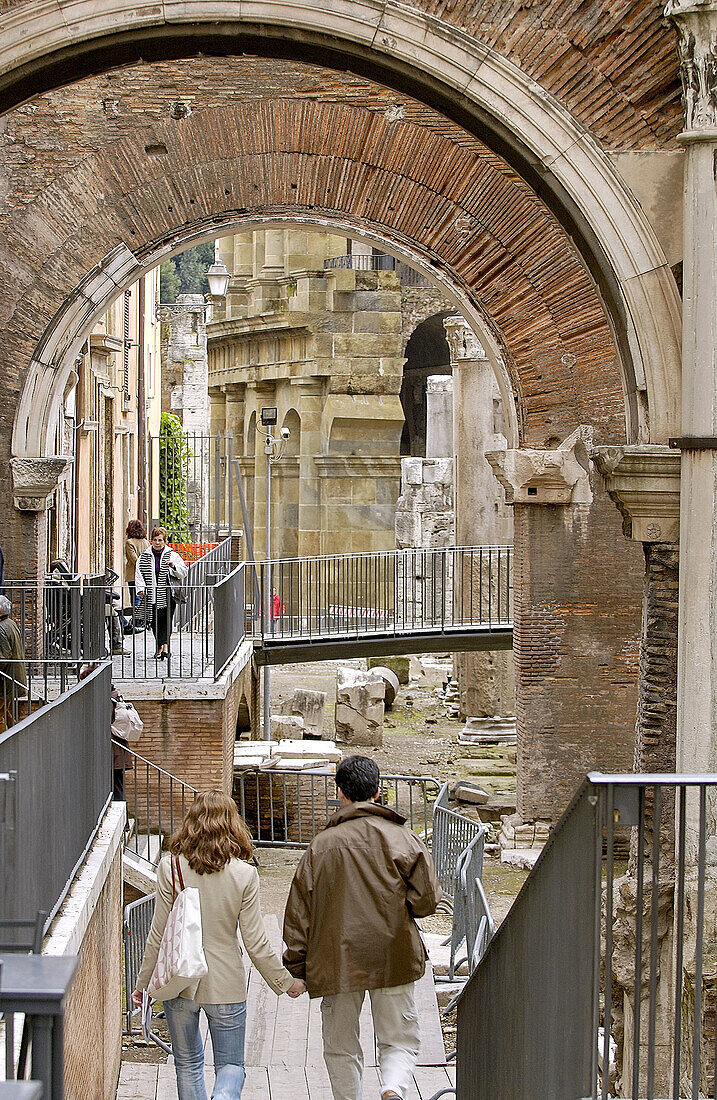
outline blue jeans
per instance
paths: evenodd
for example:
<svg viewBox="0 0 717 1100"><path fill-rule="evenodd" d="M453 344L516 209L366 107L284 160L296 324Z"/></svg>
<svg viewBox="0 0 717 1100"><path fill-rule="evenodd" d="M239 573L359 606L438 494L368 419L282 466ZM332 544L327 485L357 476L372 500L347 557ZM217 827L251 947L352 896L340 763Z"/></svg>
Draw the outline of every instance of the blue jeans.
<svg viewBox="0 0 717 1100"><path fill-rule="evenodd" d="M204 1057L199 1027L199 1012L203 1009L207 1015L213 1048L216 1078L211 1100L239 1100L245 1080L244 1053L246 1014L246 1003L218 1004L199 1004L192 1000L180 997L163 1002L171 1039L176 1069L179 1100L207 1100L204 1078Z"/></svg>

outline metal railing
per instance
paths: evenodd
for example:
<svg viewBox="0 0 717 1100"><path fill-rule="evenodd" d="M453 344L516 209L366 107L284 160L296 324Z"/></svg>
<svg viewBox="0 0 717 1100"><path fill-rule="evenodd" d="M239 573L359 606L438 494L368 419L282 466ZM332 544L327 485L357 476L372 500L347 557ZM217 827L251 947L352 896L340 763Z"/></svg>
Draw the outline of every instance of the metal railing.
<svg viewBox="0 0 717 1100"><path fill-rule="evenodd" d="M474 1100L573 1100L620 1095L647 1099L715 1096L715 974L714 872L710 866L711 837L716 834L717 776L590 774L564 814L458 1002L457 1096ZM617 854L628 846L628 868L616 865Z"/></svg>
<svg viewBox="0 0 717 1100"><path fill-rule="evenodd" d="M72 985L79 960L74 956L6 955L0 959L0 1013L4 1018L4 1060L5 1078L12 1083L8 1085L0 1084L0 1096L15 1100L32 1100L41 1096L45 1100L63 1100L64 1068L63 1023L65 998ZM15 1038L15 1015L22 1016L23 1039L20 1045L19 1064L16 1059ZM26 1055L30 1053L32 1083L24 1083ZM41 1082L41 1090L37 1092L37 1082ZM30 1040L25 1047L25 1037Z"/></svg>
<svg viewBox="0 0 717 1100"><path fill-rule="evenodd" d="M456 873L460 856L476 838L485 835L486 826L448 807L450 783L446 782L442 786L433 806L432 821L432 854L437 874L446 902L452 902L456 879ZM482 846L480 852L480 867L475 873L482 873Z"/></svg>
<svg viewBox="0 0 717 1100"><path fill-rule="evenodd" d="M177 622L180 629L184 628L205 611L212 598L212 590L215 584L229 574L237 563L232 561L232 552L233 540L232 536L227 536L207 553L195 561L189 564L187 577L181 587L193 596L193 600L179 605L177 609Z"/></svg>
<svg viewBox="0 0 717 1100"><path fill-rule="evenodd" d="M217 541L233 531L240 512L234 497L233 478L234 441L232 434L212 435L197 433L184 433L180 438L167 433L151 437L148 450L150 484L153 488L154 498L160 500L159 524L167 529L172 542L194 542ZM172 485L175 493L163 508L163 492L166 485Z"/></svg>
<svg viewBox="0 0 717 1100"><path fill-rule="evenodd" d="M198 790L153 763L113 737L111 742L117 751L115 771L115 797L127 803L127 833L123 849L147 870L154 870L161 855L163 843L180 825Z"/></svg>
<svg viewBox="0 0 717 1100"><path fill-rule="evenodd" d="M136 1010L131 998L140 969L146 943L154 912L155 894L151 894L126 905L123 914L123 932L125 979L125 1034L132 1034L132 1018Z"/></svg>
<svg viewBox="0 0 717 1100"><path fill-rule="evenodd" d="M218 676L246 635L246 612L244 604L245 567L242 562L226 575L222 575L223 562L218 561L205 568L200 561L195 564L206 570L207 582L193 584L185 580L181 587L182 602L171 599L171 631L168 642L169 654L163 658L158 655L158 617L150 606L145 614L144 603L125 609L123 617L123 653L113 656L114 675L116 679L149 678L177 678L192 679ZM216 574L211 573L211 567L218 569Z"/></svg>
<svg viewBox="0 0 717 1100"><path fill-rule="evenodd" d="M512 624L512 547L504 546L435 549L409 549L381 552L278 560L258 563L260 590L276 589L281 609L279 615L266 622L266 602L262 596L259 607L254 606L254 618L265 640L315 639L321 637L357 637L372 634L394 635L439 632L448 633L468 627L497 628Z"/></svg>
<svg viewBox="0 0 717 1100"><path fill-rule="evenodd" d="M333 767L300 770L256 767L239 770L234 768L234 797L240 813L247 823L258 847L283 847L304 848L325 827L328 819L339 806L336 796L335 771ZM422 776L382 775L381 780L381 801L406 818L408 826L423 838L429 838L433 803L441 786L435 778Z"/></svg>
<svg viewBox="0 0 717 1100"><path fill-rule="evenodd" d="M91 662L104 659L107 654L110 640L107 629L105 612L108 581L104 575L61 574L54 572L40 581L4 580L5 594L12 604L11 617L17 626L23 641L25 657L30 661L50 662L57 661Z"/></svg>
<svg viewBox="0 0 717 1100"><path fill-rule="evenodd" d="M324 270L340 268L358 270L391 270L396 272L402 285L426 288L432 288L434 284L425 276L414 268L390 255L384 254L372 255L351 253L329 258L324 261Z"/></svg>
<svg viewBox="0 0 717 1100"><path fill-rule="evenodd" d="M0 735L0 919L23 919L39 910L47 911L51 920L63 899L77 869L94 838L111 795L110 696L111 671L107 663L53 701Z"/></svg>

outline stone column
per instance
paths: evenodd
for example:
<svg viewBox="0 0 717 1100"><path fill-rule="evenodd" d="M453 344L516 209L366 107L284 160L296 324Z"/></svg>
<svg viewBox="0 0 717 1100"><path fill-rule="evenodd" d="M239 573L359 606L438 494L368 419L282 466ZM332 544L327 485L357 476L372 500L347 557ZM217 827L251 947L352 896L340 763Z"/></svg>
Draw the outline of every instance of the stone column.
<svg viewBox="0 0 717 1100"><path fill-rule="evenodd" d="M228 384L224 389L226 402L225 407L225 432L233 436L233 457L239 457L243 452L245 393L246 386L239 384Z"/></svg>
<svg viewBox="0 0 717 1100"><path fill-rule="evenodd" d="M426 459L452 458L454 451L453 426L453 378L449 375L435 375L427 377L427 408Z"/></svg>
<svg viewBox="0 0 717 1100"><path fill-rule="evenodd" d="M635 746L634 771L641 773L674 773L676 764L677 684L678 553L680 490L680 453L665 446L601 446L592 453L605 481L605 488L623 517L623 531L627 538L643 543L645 570ZM671 929L674 885L674 797L669 791L663 792L660 821L659 930L658 1026L655 1055L655 1094L666 1095L671 1091L671 1043L672 1039L671 984L673 978ZM623 1082L631 1081L635 1007L634 982L634 951L637 910L637 835L633 835L627 874L617 883L614 931L616 984L621 988L621 998L613 997L617 1034L624 1037L617 1057ZM640 993L642 1077L646 1081L649 974L645 969ZM654 822L650 805L646 805L645 856L648 865L644 880L649 882ZM643 928L650 928L651 897L648 889L643 907Z"/></svg>
<svg viewBox="0 0 717 1100"><path fill-rule="evenodd" d="M688 773L714 773L717 769L717 251L717 190L714 177L717 160L717 1L707 0L669 0L665 14L675 22L679 39L685 129L678 139L685 149L683 248L682 447L681 481L677 754L677 771ZM694 989L697 828L697 808L691 802L687 820L687 848L690 867L684 965L685 991ZM706 889L706 962L703 974L703 1011L716 982L717 868L708 858ZM717 798L708 799L706 830L708 849L717 843ZM714 1056L713 1041L711 1055L705 1053L699 1076L700 1091L708 1092L707 1068ZM686 1028L692 1026L687 994L683 1000ZM703 1030L703 1050L708 1044Z"/></svg>
<svg viewBox="0 0 717 1100"><path fill-rule="evenodd" d="M321 485L315 465L315 458L324 452L321 428L322 422L324 383L316 378L292 379L292 386L297 392L296 405L300 421L299 472L298 556L303 557L319 555L321 551Z"/></svg>
<svg viewBox="0 0 717 1100"><path fill-rule="evenodd" d="M515 509L514 612L514 650L516 674L516 724L518 740L517 808L524 820L556 820L588 770L629 771L633 760L640 626L642 563L633 546L620 536L618 518L607 496L594 490L597 476L589 456L591 428L579 427L555 450L518 449L486 454Z"/></svg>
<svg viewBox="0 0 717 1100"><path fill-rule="evenodd" d="M463 318L455 315L444 320L453 371L453 441L455 456L455 539L458 546L509 544L513 541L513 510L507 506L484 453L505 445L504 437L495 435L495 402L501 400L492 366L483 348ZM507 716L515 714L515 683L513 653L504 651L456 654L462 717Z"/></svg>

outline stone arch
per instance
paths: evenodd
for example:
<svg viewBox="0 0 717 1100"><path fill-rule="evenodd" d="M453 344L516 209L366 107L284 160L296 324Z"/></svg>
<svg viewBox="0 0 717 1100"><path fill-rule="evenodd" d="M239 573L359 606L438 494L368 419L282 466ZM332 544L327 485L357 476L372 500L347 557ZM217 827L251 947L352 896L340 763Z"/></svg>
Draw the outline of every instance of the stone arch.
<svg viewBox="0 0 717 1100"><path fill-rule="evenodd" d="M443 326L443 320L450 312L445 310L427 317L416 325L406 344L405 352L406 358L401 389L401 402L406 418L401 440L401 455L426 457L426 385L428 376L435 374L451 374L450 351Z"/></svg>
<svg viewBox="0 0 717 1100"><path fill-rule="evenodd" d="M283 453L286 458L297 458L301 451L301 419L298 412L295 408L289 408L283 418L282 427L289 429L291 433L284 447Z"/></svg>
<svg viewBox="0 0 717 1100"><path fill-rule="evenodd" d="M676 287L651 228L599 145L611 131L626 147L670 140L679 127L674 93L663 108L665 82L676 88L676 59L670 31L656 16L646 29L653 52L644 68L649 90L634 103L626 86L615 87L596 55L601 41L614 50L616 37L634 42L646 33L603 12L584 51L574 44L584 36L577 22L571 35L548 19L537 33L533 21L528 50L516 28L531 15L515 3L510 36L488 20L452 13L446 5L437 13L389 2L377 8L367 0L348 0L340 12L319 8L305 0L289 0L280 13L265 0L252 4L250 22L240 6L234 19L221 0L200 0L168 16L165 8L117 0L110 12L101 7L91 13L49 9L39 1L11 7L0 19L0 69L4 109L41 90L136 59L245 52L284 57L301 40L301 58L355 71L363 71L392 88L403 88L479 134L537 189L576 242L597 280L621 354L628 411L628 438L664 442L677 425L679 405L679 313ZM564 93L560 65L544 73L540 59L559 39L562 50L577 59L577 77L569 83L586 94ZM639 395L646 391L650 409L649 424Z"/></svg>

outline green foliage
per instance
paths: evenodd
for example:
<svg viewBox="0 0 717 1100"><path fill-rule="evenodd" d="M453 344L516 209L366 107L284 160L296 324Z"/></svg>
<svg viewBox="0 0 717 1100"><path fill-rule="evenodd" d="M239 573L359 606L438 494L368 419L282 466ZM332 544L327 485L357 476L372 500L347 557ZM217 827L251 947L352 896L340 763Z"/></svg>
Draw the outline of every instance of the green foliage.
<svg viewBox="0 0 717 1100"><path fill-rule="evenodd" d="M162 263L160 267L160 300L164 303L173 303L180 293L208 293L208 285L205 272L214 261L214 242L209 242L196 246Z"/></svg>
<svg viewBox="0 0 717 1100"><path fill-rule="evenodd" d="M192 456L181 422L173 414L162 413L160 424L159 459L159 505L160 525L167 529L169 540L173 542L189 542L189 518L187 492L190 460Z"/></svg>
<svg viewBox="0 0 717 1100"><path fill-rule="evenodd" d="M181 282L174 260L170 260L163 262L160 266L160 301L163 303L171 303L175 301L178 294L180 292Z"/></svg>

